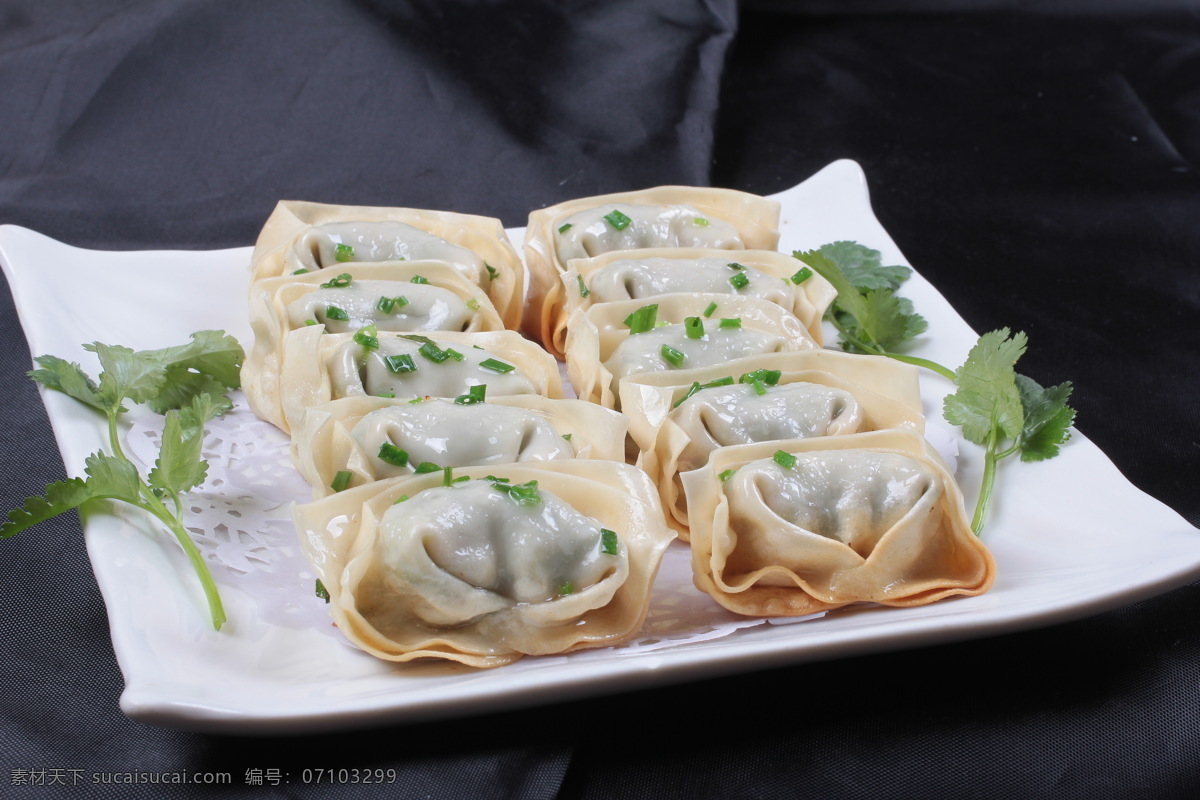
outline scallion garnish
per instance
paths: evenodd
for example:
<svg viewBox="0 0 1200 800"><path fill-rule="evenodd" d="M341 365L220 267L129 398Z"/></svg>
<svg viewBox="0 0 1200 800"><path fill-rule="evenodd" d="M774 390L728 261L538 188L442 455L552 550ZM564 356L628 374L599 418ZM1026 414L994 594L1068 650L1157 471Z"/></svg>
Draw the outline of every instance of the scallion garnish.
<svg viewBox="0 0 1200 800"><path fill-rule="evenodd" d="M591 293L586 285L582 276L577 274L577 279L580 296L583 298L587 298Z"/></svg>
<svg viewBox="0 0 1200 800"><path fill-rule="evenodd" d="M691 339L702 339L705 335L702 318L698 317L687 317L685 320L685 333L687 337Z"/></svg>
<svg viewBox="0 0 1200 800"><path fill-rule="evenodd" d="M735 262L730 262L726 264L730 268L739 271L745 270L746 268L745 266L739 263Z"/></svg>
<svg viewBox="0 0 1200 800"><path fill-rule="evenodd" d="M521 484L509 484L506 479L497 479L489 477L492 482L493 488L508 494L511 499L519 505L536 505L541 503L542 499L538 490L538 482L534 480Z"/></svg>
<svg viewBox="0 0 1200 800"><path fill-rule="evenodd" d="M663 359L672 365L677 368L682 366L686 358L684 353L668 345L664 344L660 350L660 354Z"/></svg>
<svg viewBox="0 0 1200 800"><path fill-rule="evenodd" d="M447 350L443 350L431 341L419 347L418 353L427 359L439 364L445 362L450 356Z"/></svg>
<svg viewBox="0 0 1200 800"><path fill-rule="evenodd" d="M643 333L653 329L656 325L656 320L658 308L658 304L651 304L640 308L629 315L625 318L624 323L629 327L631 335Z"/></svg>
<svg viewBox="0 0 1200 800"><path fill-rule="evenodd" d="M478 311L480 307L480 304L478 300L474 298L471 298L466 301L465 305L473 311Z"/></svg>
<svg viewBox="0 0 1200 800"><path fill-rule="evenodd" d="M316 579L315 584L315 595L319 598L323 599L326 603L329 603L331 599L330 594L320 579Z"/></svg>
<svg viewBox="0 0 1200 800"><path fill-rule="evenodd" d="M391 391L387 392L381 392L373 396L389 399L394 399L396 396L394 392Z"/></svg>
<svg viewBox="0 0 1200 800"><path fill-rule="evenodd" d="M452 486L454 482L453 471L453 466L446 466L443 470L443 487L448 487Z"/></svg>
<svg viewBox="0 0 1200 800"><path fill-rule="evenodd" d="M336 473L330 487L335 492L340 492L346 489L349 485L352 478L352 472L344 470Z"/></svg>
<svg viewBox="0 0 1200 800"><path fill-rule="evenodd" d="M377 302L376 308L384 313L392 313L395 306L395 300L391 298L381 296Z"/></svg>
<svg viewBox="0 0 1200 800"><path fill-rule="evenodd" d="M298 275L305 274L309 272L309 270L305 268L301 268L296 270L291 273L293 275Z"/></svg>
<svg viewBox="0 0 1200 800"><path fill-rule="evenodd" d="M327 319L341 321L349 321L349 314L339 307L330 305L325 308L325 315Z"/></svg>
<svg viewBox="0 0 1200 800"><path fill-rule="evenodd" d="M464 355L458 351L451 348L448 348L443 351L445 353L446 357L454 359L457 362L462 362L464 359Z"/></svg>
<svg viewBox="0 0 1200 800"><path fill-rule="evenodd" d="M404 467L408 465L409 457L407 452L388 441L383 441L378 452L378 457L383 461L398 467Z"/></svg>
<svg viewBox="0 0 1200 800"><path fill-rule="evenodd" d="M495 280L499 274L497 270L490 265L485 262L484 265L488 273L490 280Z"/></svg>
<svg viewBox="0 0 1200 800"><path fill-rule="evenodd" d="M737 469L728 469L718 474L718 478L722 483L727 481L736 473Z"/></svg>
<svg viewBox="0 0 1200 800"><path fill-rule="evenodd" d="M335 260L338 262L348 262L353 260L355 250L352 246L344 244L337 244L335 247Z"/></svg>
<svg viewBox="0 0 1200 800"><path fill-rule="evenodd" d="M348 273L341 273L336 277L325 283L321 284L321 288L345 288L350 286L352 282L352 276Z"/></svg>
<svg viewBox="0 0 1200 800"><path fill-rule="evenodd" d="M693 219L693 224L699 227L707 227L710 225L710 221L708 219L701 217L697 217Z"/></svg>
<svg viewBox="0 0 1200 800"><path fill-rule="evenodd" d="M489 358L479 363L479 367L499 374L505 374L513 371L515 367L511 365L493 358Z"/></svg>
<svg viewBox="0 0 1200 800"><path fill-rule="evenodd" d="M400 338L401 338L418 343L425 344L435 344L432 340L425 336L416 334L402 334Z"/></svg>
<svg viewBox="0 0 1200 800"><path fill-rule="evenodd" d="M432 462L420 462L414 469L415 474L425 474L442 471L442 467Z"/></svg>
<svg viewBox="0 0 1200 800"><path fill-rule="evenodd" d="M722 318L718 326L723 329L737 329L742 327L742 322L741 318Z"/></svg>
<svg viewBox="0 0 1200 800"><path fill-rule="evenodd" d="M305 325L308 326L313 326L321 323L314 319L310 319L305 321Z"/></svg>
<svg viewBox="0 0 1200 800"><path fill-rule="evenodd" d="M429 284L429 280L420 275L415 275L410 281L410 283L415 284Z"/></svg>
<svg viewBox="0 0 1200 800"><path fill-rule="evenodd" d="M619 543L617 535L614 531L604 528L600 528L600 552L607 555L618 555L619 551Z"/></svg>
<svg viewBox="0 0 1200 800"><path fill-rule="evenodd" d="M697 392L703 389L731 385L735 382L731 375L725 377L719 378L704 384L698 382L694 382L687 392L672 405L672 408L676 408Z"/></svg>
<svg viewBox="0 0 1200 800"><path fill-rule="evenodd" d="M573 227L573 223L566 223L558 228L558 233L562 234L566 232Z"/></svg>
<svg viewBox="0 0 1200 800"><path fill-rule="evenodd" d="M566 581L558 588L557 593L560 596L565 596L573 594L575 592L575 588L572 582Z"/></svg>
<svg viewBox="0 0 1200 800"><path fill-rule="evenodd" d="M744 273L738 272L729 279L729 282L735 289L740 290L746 287L750 282L748 277Z"/></svg>
<svg viewBox="0 0 1200 800"><path fill-rule="evenodd" d="M376 325L372 324L365 327L356 332L353 337L353 341L367 350L375 350L379 348L380 344Z"/></svg>
<svg viewBox="0 0 1200 800"><path fill-rule="evenodd" d="M487 388L488 387L484 384L470 386L467 394L457 396L454 401L456 404L463 405L477 404L485 401L485 397Z"/></svg>
<svg viewBox="0 0 1200 800"><path fill-rule="evenodd" d="M573 434L571 433L564 433L566 434L562 434L562 438L567 441L571 441Z"/></svg>
<svg viewBox="0 0 1200 800"><path fill-rule="evenodd" d="M801 284L813 275L813 271L808 267L803 267L789 278L793 284Z"/></svg>
<svg viewBox="0 0 1200 800"><path fill-rule="evenodd" d="M384 361L389 371L394 374L399 374L413 372L418 369L416 364L410 354L399 354L384 357Z"/></svg>
<svg viewBox="0 0 1200 800"><path fill-rule="evenodd" d="M613 211L603 217L614 229L620 231L625 229L632 222L631 218L627 216L615 208Z"/></svg>
<svg viewBox="0 0 1200 800"><path fill-rule="evenodd" d="M778 384L782 374L780 370L770 370L763 368L742 375L739 379L739 383L753 383L758 382L770 386L774 386Z"/></svg>
<svg viewBox="0 0 1200 800"><path fill-rule="evenodd" d="M777 450L773 457L774 462L787 469L791 469L794 467L796 460L795 456L782 450Z"/></svg>
<svg viewBox="0 0 1200 800"><path fill-rule="evenodd" d="M718 304L715 302L711 302L704 312L704 318L711 318L712 314L717 310Z"/></svg>
<svg viewBox="0 0 1200 800"><path fill-rule="evenodd" d="M401 494L394 502L393 500L393 505L398 504L405 501L409 499L409 496L405 494Z"/></svg>

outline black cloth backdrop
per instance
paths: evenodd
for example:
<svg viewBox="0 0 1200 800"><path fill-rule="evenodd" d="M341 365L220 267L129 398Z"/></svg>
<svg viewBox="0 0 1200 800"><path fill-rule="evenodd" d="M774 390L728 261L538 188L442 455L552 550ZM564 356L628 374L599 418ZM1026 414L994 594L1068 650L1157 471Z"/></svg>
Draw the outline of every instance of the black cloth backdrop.
<svg viewBox="0 0 1200 800"><path fill-rule="evenodd" d="M1040 12L1015 2L736 3L732 0L250 2L5 0L0 6L0 222L23 225L76 245L106 249L209 248L248 245L278 198L449 209L492 215L519 226L530 209L576 196L668 183L713 184L768 194L789 187L838 157L863 164L878 216L912 262L979 331L1007 325L1031 336L1023 370L1045 383L1073 379L1080 426L1138 486L1200 523L1200 325L1200 11L1194 2L1057 3ZM634 798L849 797L1183 798L1200 796L1200 584L1090 618L976 641L807 665L468 719L289 739L240 739L148 727L123 718L116 705L122 682L74 513L0 544L5 600L0 784L5 796ZM23 373L31 362L9 294L4 295L4 506L65 475L41 402ZM232 788L11 786L20 770L57 769L93 772L230 770ZM244 786L246 769L395 768L395 786Z"/></svg>

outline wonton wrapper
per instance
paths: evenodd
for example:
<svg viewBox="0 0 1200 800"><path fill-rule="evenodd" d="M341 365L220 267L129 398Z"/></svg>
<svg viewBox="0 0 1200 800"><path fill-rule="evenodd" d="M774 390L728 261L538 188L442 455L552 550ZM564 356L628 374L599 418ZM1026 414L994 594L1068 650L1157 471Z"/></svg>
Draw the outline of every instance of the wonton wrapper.
<svg viewBox="0 0 1200 800"><path fill-rule="evenodd" d="M920 434L924 432L918 368L883 356L858 355L826 350L765 354L732 361L722 365L689 370L637 374L622 381L620 391L622 412L629 420L630 436L642 452L638 464L656 482L670 523L686 542L688 535L688 508L680 479L680 460L694 437L702 432L694 428L701 422L694 418L679 419L672 406L687 393L693 383L705 384L728 376L736 381L743 375L760 369L781 371L778 385L804 382L847 391L856 398L863 415L853 433L902 427ZM693 398L721 390L714 388L697 391Z"/></svg>
<svg viewBox="0 0 1200 800"><path fill-rule="evenodd" d="M715 452L706 466L682 475L691 515L691 540L694 583L728 610L751 616L799 616L861 602L901 607L922 605L955 595L978 595L990 588L996 572L992 556L972 530L960 489L936 452L919 435L900 429L850 435L728 447ZM865 451L909 457L934 477L928 489L905 515L864 545L862 555L846 543L798 527L771 512L756 493L749 493L735 475L722 483L719 474L752 463L770 465L778 449L793 454ZM742 490L737 501L743 520L753 520L757 531L733 529L730 492Z"/></svg>
<svg viewBox="0 0 1200 800"><path fill-rule="evenodd" d="M566 260L559 257L556 238L563 220L579 212L611 203L625 203L639 205L687 205L709 217L730 223L740 234L741 249L772 250L778 245L779 202L736 190L695 187L664 186L642 190L610 194L572 200L532 212L529 217L525 240L525 256L530 278L530 291L526 302L522 328L560 358L566 353L566 313L561 276L567 269Z"/></svg>
<svg viewBox="0 0 1200 800"><path fill-rule="evenodd" d="M350 397L306 409L292 439L292 458L298 470L313 488L314 500L331 494L330 486L337 472L346 470L352 473L350 487L378 480L373 473L368 453L352 435L352 429L366 415L379 409L391 407L410 407L408 400L373 397ZM547 398L536 395L513 395L505 397L488 398L486 402L462 407L476 411L480 416L474 426L459 433L464 437L485 438L490 406L501 406L529 410L547 423L560 437L565 433L572 437L562 443L574 458L623 461L627 421L620 414L580 400Z"/></svg>
<svg viewBox="0 0 1200 800"><path fill-rule="evenodd" d="M242 367L242 383L253 406L278 383L285 337L292 329L287 312L289 304L320 288L321 284L343 273L351 275L353 280L392 281L408 283L417 275L426 279L429 285L447 290L463 301L475 301L479 307L472 312L466 332L497 331L504 329L504 325L485 293L444 262L414 261L415 262L348 263L335 273L332 268L299 275L287 275L257 281L251 285L249 300L250 320L255 339Z"/></svg>
<svg viewBox="0 0 1200 800"><path fill-rule="evenodd" d="M790 255L771 250L744 250L718 257L761 272L778 280L778 285L772 285L771 300L798 318L818 345L823 344L822 320L826 310L836 297L837 292L827 280L815 272L798 285L789 279L806 265ZM580 308L586 309L601 302L594 291L585 298L579 290L579 278L583 279L585 286L591 287L592 275L618 261L660 259L696 260L715 257L713 250L704 248L652 248L638 250L614 251L588 259L571 259L562 277L567 317ZM751 284L741 295L730 286L729 296L750 297ZM643 303L654 303L659 295L641 299ZM735 275L735 270L726 268L726 277Z"/></svg>
<svg viewBox="0 0 1200 800"><path fill-rule="evenodd" d="M322 324L292 331L286 336L278 383L272 386L263 381L247 388L247 399L252 410L261 418L288 432L298 425L304 408L325 403L343 396L367 396L366 390L359 387L344 394L337 391L333 372L341 367L335 362L340 349L353 341L354 334L324 334ZM507 375L480 374L481 382L489 385L511 383L507 378L523 376L531 385L528 390L516 392L495 392L489 399L506 394L520 393L537 394L553 398L562 398L561 378L555 358L513 330L480 333L432 332L422 334L437 342L474 356L480 352L473 347L478 346L490 356L514 366L516 371ZM455 368L454 364L433 365L417 357L418 366ZM400 337L401 334L378 332L379 341ZM463 388L447 397L467 393ZM433 396L436 392L426 391L425 395Z"/></svg>
<svg viewBox="0 0 1200 800"><path fill-rule="evenodd" d="M627 556L628 573L619 587L604 587L613 594L608 604L593 608L597 592L583 591L543 603L532 603L504 612L505 616L485 615L469 624L442 629L405 623L400 614L376 623L392 628L385 634L359 611L356 594L369 574L380 518L402 494L414 498L420 490L442 486L442 473L396 478L351 489L293 509L296 526L305 553L330 596L330 611L339 629L350 641L378 658L400 662L429 657L446 659L477 667L494 667L513 662L525 654L550 654L618 644L637 633L648 611L651 587L663 553L675 535L664 523L656 492L644 473L627 465L606 461L570 460L454 470L455 477L507 476L514 485L536 479L539 489L550 493L617 534L622 552Z"/></svg>
<svg viewBox="0 0 1200 800"><path fill-rule="evenodd" d="M330 223L387 221L407 224L470 251L497 272L495 278L484 278L479 282L508 329L517 329L521 321L525 274L521 260L511 245L500 219L454 212L388 207L345 206L299 201L280 201L262 228L251 256L252 281L290 274L302 266L295 248L314 227ZM349 262L325 268L342 270L351 263L370 262Z"/></svg>
<svg viewBox="0 0 1200 800"><path fill-rule="evenodd" d="M780 337L780 349L787 351L811 350L819 347L798 319L778 306L765 300L718 294L674 294L661 296L650 301L638 300L600 304L576 312L571 321L566 351L567 373L578 397L611 408L619 408L618 381L605 363L625 340L630 338L629 327L623 322L630 314L647 305L658 305L658 322L683 323L687 317L702 317L706 331L719 329L720 318L741 318L743 329ZM717 303L717 309L709 319L702 316L712 302ZM664 361L659 371L678 371Z"/></svg>

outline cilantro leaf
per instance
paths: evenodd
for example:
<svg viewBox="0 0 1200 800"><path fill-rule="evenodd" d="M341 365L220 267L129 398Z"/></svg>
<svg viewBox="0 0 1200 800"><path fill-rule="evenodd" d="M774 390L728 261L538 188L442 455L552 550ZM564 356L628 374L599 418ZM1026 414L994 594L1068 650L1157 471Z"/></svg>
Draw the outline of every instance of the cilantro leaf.
<svg viewBox="0 0 1200 800"><path fill-rule="evenodd" d="M882 266L881 252L852 241L838 241L822 245L819 249L820 253L839 267L850 283L864 293L873 289L886 289L894 291L911 275L912 270L905 266Z"/></svg>
<svg viewBox="0 0 1200 800"><path fill-rule="evenodd" d="M52 355L43 355L33 359L42 368L29 371L27 375L35 381L49 388L63 393L85 404L102 411L106 410L106 405L97 385L82 369L79 365Z"/></svg>
<svg viewBox="0 0 1200 800"><path fill-rule="evenodd" d="M927 327L927 320L913 312L911 301L906 298L896 297L890 290L880 289L867 292L864 297L867 315L864 327L870 340L884 350L889 350L925 331Z"/></svg>
<svg viewBox="0 0 1200 800"><path fill-rule="evenodd" d="M1015 363L1026 349L1027 338L1023 332L1009 338L1009 329L1005 328L984 334L971 350L966 361L956 372L957 391L944 400L944 414L947 420L962 427L965 438L977 444L986 445L994 430L1009 439L1016 439L1024 427L1024 413L1016 382Z"/></svg>
<svg viewBox="0 0 1200 800"><path fill-rule="evenodd" d="M141 500L139 489L142 483L134 465L126 459L107 455L101 452L97 452L90 455L85 461L85 473L88 477L87 484L94 497L102 497L121 500L136 505Z"/></svg>
<svg viewBox="0 0 1200 800"><path fill-rule="evenodd" d="M204 435L204 424L227 410L230 404L224 397L215 400L207 393L192 399L190 406L167 412L159 458L147 477L150 486L174 493L185 492L203 483L207 476L208 463L202 458L202 447Z"/></svg>
<svg viewBox="0 0 1200 800"><path fill-rule="evenodd" d="M1075 410L1066 405L1073 388L1070 382L1044 388L1031 378L1017 374L1016 380L1024 412L1024 424L1019 440L1022 461L1031 462L1052 458L1059 454L1059 446L1070 439L1069 427L1073 422L1076 414Z"/></svg>
<svg viewBox="0 0 1200 800"><path fill-rule="evenodd" d="M96 495L91 487L81 478L71 478L66 480L47 485L45 495L26 498L23 506L8 512L7 519L0 527L0 538L8 538L38 523L79 506Z"/></svg>
<svg viewBox="0 0 1200 800"><path fill-rule="evenodd" d="M84 345L84 349L96 352L102 367L99 384L100 394L110 408L117 408L126 397L138 403L145 402L154 396L165 379L163 372L155 358L148 352L136 352L126 347L108 345L98 342Z"/></svg>
<svg viewBox="0 0 1200 800"><path fill-rule="evenodd" d="M229 389L240 386L240 371L244 352L237 340L221 331L205 330L191 334L192 342L182 345L144 352L167 368L193 371L208 375Z"/></svg>

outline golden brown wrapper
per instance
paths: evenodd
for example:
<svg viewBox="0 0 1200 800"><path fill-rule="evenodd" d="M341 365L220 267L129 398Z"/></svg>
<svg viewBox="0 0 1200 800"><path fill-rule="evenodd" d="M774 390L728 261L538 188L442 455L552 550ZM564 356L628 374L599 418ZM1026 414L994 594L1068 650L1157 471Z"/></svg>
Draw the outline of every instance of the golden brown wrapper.
<svg viewBox="0 0 1200 800"><path fill-rule="evenodd" d="M690 511L694 579L697 586L730 611L750 616L798 616L862 602L901 607L922 605L956 595L979 595L992 586L996 566L989 551L972 531L960 489L935 451L919 436L908 431L892 430L833 437L730 447L715 452L706 466L682 476ZM778 449L793 454L839 451L897 454L917 462L937 477L914 509L878 535L863 554L844 542L799 529L777 517L764 519L760 527L746 509L753 509L758 500L732 478L722 481L720 474L770 460ZM731 499L730 492L739 492L748 500ZM734 503L740 509L735 516L730 510ZM741 530L731 521L737 515Z"/></svg>
<svg viewBox="0 0 1200 800"><path fill-rule="evenodd" d="M604 461L572 460L455 470L455 477L508 477L514 484L537 480L540 489L552 493L578 511L616 532L629 567L619 586L606 588L611 601L593 608L589 591L521 611L503 627L502 642L488 634L496 629L484 621L437 631L426 626L405 626L398 613L374 622L362 613L357 593L370 570L380 517L402 496L414 497L422 490L443 485L441 473L391 479L355 488L294 508L294 518L302 547L330 596L330 610L336 624L351 642L379 658L400 662L423 658L441 658L480 668L506 665L526 654L565 653L580 649L616 645L637 633L648 611L651 587L663 554L674 535L663 521L656 492L644 473L627 465ZM386 634L379 626L391 628Z"/></svg>
<svg viewBox="0 0 1200 800"><path fill-rule="evenodd" d="M278 203L260 232L251 257L252 281L290 274L301 266L291 247L314 227L335 222L402 222L471 251L496 272L494 277L481 279L480 284L508 329L520 327L525 284L525 268L509 240L500 219L445 211L390 207L352 206L285 200Z"/></svg>
<svg viewBox="0 0 1200 800"><path fill-rule="evenodd" d="M778 245L780 204L776 201L736 190L701 187L662 186L642 190L601 195L567 201L532 212L529 217L525 240L525 257L530 283L522 324L523 329L559 358L565 355L567 314L561 277L567 268L566 261L558 256L555 237L563 220L578 212L610 203L622 202L643 205L688 205L707 215L731 223L740 233L743 249L772 250Z"/></svg>
<svg viewBox="0 0 1200 800"><path fill-rule="evenodd" d="M639 374L623 380L620 389L622 413L629 419L629 434L641 452L638 464L655 481L671 524L685 542L689 537L688 504L680 480L680 459L694 436L689 420L676 421L672 412L694 383L704 384L727 377L737 380L743 375L758 370L779 370L779 385L804 382L845 390L855 397L862 409L862 418L854 432L901 428L923 434L924 426L917 368L885 357L849 354L830 350L812 350L759 355L699 369Z"/></svg>

